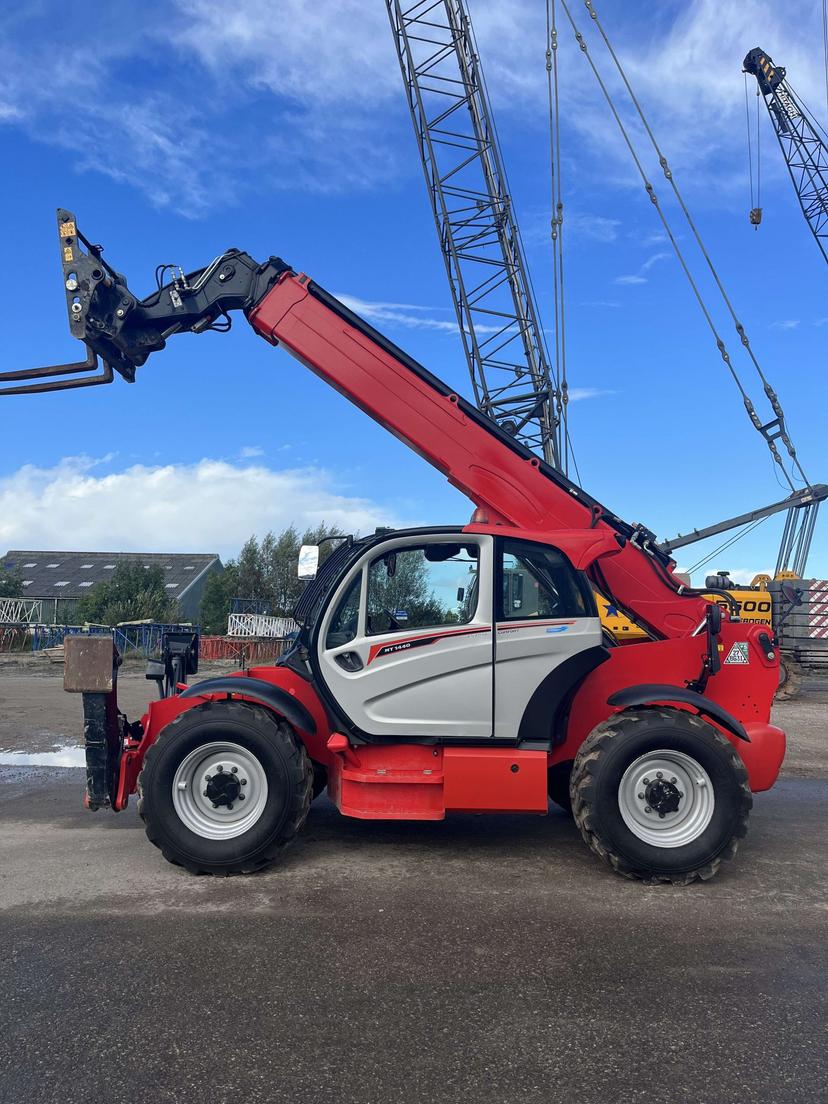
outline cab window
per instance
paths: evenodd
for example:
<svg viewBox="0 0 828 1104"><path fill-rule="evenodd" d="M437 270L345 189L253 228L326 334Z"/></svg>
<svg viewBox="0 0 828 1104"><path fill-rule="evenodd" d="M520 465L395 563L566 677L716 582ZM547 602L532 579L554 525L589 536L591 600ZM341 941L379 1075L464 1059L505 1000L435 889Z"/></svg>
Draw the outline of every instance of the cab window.
<svg viewBox="0 0 828 1104"><path fill-rule="evenodd" d="M527 542L504 540L501 544L499 562L500 579L498 620L526 620L562 617L579 617L596 616L593 598L585 581L572 567L564 555L556 549Z"/></svg>
<svg viewBox="0 0 828 1104"><path fill-rule="evenodd" d="M479 550L476 544L435 543L389 551L376 559L369 566L366 628L369 634L379 634L423 627L466 624L472 620L476 611L478 594Z"/></svg>
<svg viewBox="0 0 828 1104"><path fill-rule="evenodd" d="M348 643L356 637L358 628L360 594L362 578L361 570L349 585L337 606L329 625L326 637L325 648L337 647Z"/></svg>

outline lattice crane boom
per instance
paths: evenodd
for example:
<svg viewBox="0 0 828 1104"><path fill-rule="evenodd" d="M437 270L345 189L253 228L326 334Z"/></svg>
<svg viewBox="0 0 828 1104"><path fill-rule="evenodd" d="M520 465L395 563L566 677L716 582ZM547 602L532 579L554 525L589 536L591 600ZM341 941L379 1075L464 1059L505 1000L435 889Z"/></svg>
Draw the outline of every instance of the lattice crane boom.
<svg viewBox="0 0 828 1104"><path fill-rule="evenodd" d="M559 385L550 367L469 16L462 0L418 0L414 3L386 0L426 183L478 408L555 467L561 468L562 404Z"/></svg>
<svg viewBox="0 0 828 1104"><path fill-rule="evenodd" d="M758 47L748 53L743 62L744 71L756 78L759 91L764 100L803 213L824 258L828 262L828 151L823 136L786 80L786 68L775 65L767 53Z"/></svg>

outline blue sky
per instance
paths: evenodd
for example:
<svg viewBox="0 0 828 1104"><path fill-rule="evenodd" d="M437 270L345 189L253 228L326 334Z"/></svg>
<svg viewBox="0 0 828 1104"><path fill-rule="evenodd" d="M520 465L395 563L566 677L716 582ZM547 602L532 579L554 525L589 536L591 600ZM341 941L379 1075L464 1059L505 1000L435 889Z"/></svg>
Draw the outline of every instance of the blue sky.
<svg viewBox="0 0 828 1104"><path fill-rule="evenodd" d="M382 0L236 0L172 0L131 5L43 0L0 13L0 109L7 271L2 367L12 368L73 358L78 350L67 334L54 237L53 208L66 205L139 294L147 294L160 261L196 268L230 245L263 257L276 252L334 293L352 297L378 327L464 394L470 391ZM435 472L293 361L253 336L239 318L230 335L181 336L140 371L138 384L3 401L0 407L0 547L236 551L248 533L326 519L363 532L380 523L463 522L470 506ZM571 430L583 486L617 512L668 536L783 496L764 445L753 430L569 31L561 27L569 381L581 396L571 407ZM801 215L766 117L762 117L763 226L750 228L742 57L755 44L768 50L822 121L826 116L820 16L814 4L746 2L603 0L599 12L628 69L764 367L782 398L805 470L813 481L828 480L824 425L828 272ZM548 173L542 0L469 0L541 310L549 319ZM781 522L771 519L709 566L747 575L773 567ZM810 573L828 575L828 541L823 523L813 546ZM717 307L717 318L736 361L755 385L726 317ZM649 159L650 178L666 203L667 186ZM681 558L686 567L706 551L699 545ZM683 247L690 237L670 209Z"/></svg>

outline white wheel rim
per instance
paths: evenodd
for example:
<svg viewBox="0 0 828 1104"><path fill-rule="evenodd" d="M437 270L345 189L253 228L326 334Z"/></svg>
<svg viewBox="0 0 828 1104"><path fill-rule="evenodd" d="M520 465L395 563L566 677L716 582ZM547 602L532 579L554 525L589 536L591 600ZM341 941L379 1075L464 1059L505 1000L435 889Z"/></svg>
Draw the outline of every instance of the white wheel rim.
<svg viewBox="0 0 828 1104"><path fill-rule="evenodd" d="M697 761L685 753L670 749L661 749L641 755L625 771L618 788L618 805L624 823L636 837L651 845L664 848L677 848L693 842L707 829L713 815L715 803L713 786L707 773Z"/></svg>
<svg viewBox="0 0 828 1104"><path fill-rule="evenodd" d="M214 742L197 747L183 759L175 774L172 785L172 801L179 819L191 831L204 839L223 840L239 837L253 827L262 816L268 797L267 775L258 758L247 749L235 743Z"/></svg>

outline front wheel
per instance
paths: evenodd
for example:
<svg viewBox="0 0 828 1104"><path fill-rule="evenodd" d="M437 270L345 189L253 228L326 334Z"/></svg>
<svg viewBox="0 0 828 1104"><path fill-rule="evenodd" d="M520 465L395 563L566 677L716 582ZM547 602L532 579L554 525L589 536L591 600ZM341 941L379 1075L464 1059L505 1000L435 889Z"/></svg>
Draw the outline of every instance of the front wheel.
<svg viewBox="0 0 828 1104"><path fill-rule="evenodd" d="M313 772L307 753L288 725L264 709L238 700L204 704L182 713L164 729L147 752L139 779L139 812L145 822L147 836L170 861L197 873L229 874L253 872L272 862L303 825L311 800Z"/></svg>
<svg viewBox="0 0 828 1104"><path fill-rule="evenodd" d="M746 833L752 800L746 769L730 742L716 729L696 715L683 710L654 708L619 712L597 727L580 748L571 775L570 788L574 817L588 846L616 871L629 878L683 885L713 877L724 860L734 857L739 841Z"/></svg>

